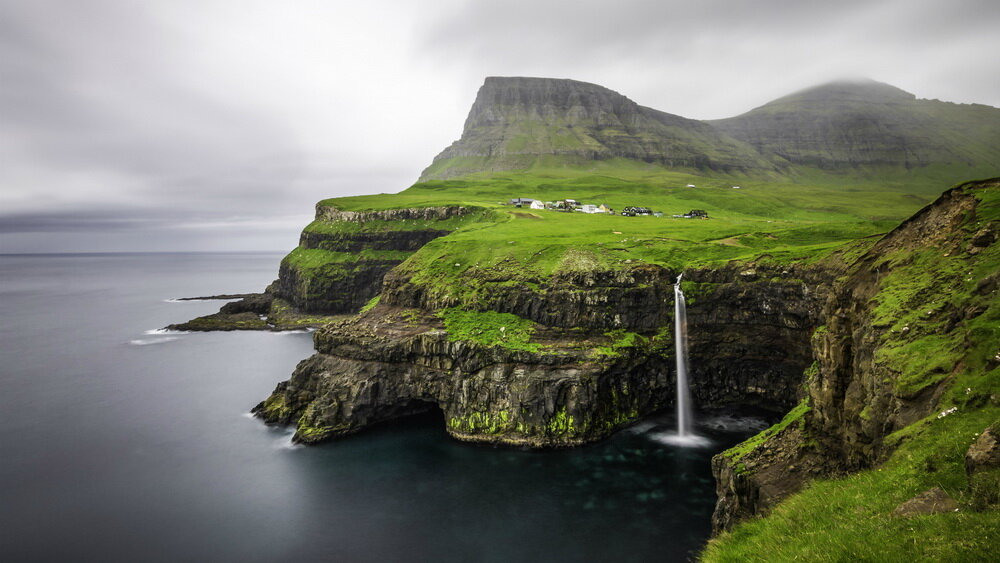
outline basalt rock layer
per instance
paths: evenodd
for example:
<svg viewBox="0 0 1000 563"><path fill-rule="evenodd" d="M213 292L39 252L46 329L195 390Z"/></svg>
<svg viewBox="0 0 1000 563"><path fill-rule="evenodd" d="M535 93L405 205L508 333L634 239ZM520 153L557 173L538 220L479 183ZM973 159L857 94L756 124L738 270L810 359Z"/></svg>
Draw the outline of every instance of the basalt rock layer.
<svg viewBox="0 0 1000 563"><path fill-rule="evenodd" d="M674 272L655 266L638 266L615 274L551 279L545 287L511 286L481 304L482 308L534 322L532 341L535 351L515 350L457 339L434 312L459 304L422 293L419 285L389 276L377 307L357 318L324 328L316 337L316 353L254 411L266 421L296 424L298 441L315 442L355 432L375 423L434 408L442 410L449 433L462 440L543 447L574 445L596 440L672 403L674 384L671 293ZM693 395L701 407L750 405L781 413L799 400L801 372L811 362L808 334L817 324L830 272L747 265L690 271L693 304L689 308L689 322L698 323L700 335L691 340Z"/></svg>
<svg viewBox="0 0 1000 563"><path fill-rule="evenodd" d="M665 404L669 383L663 359L626 353L612 359L594 358L580 344L580 335L545 330L541 338L547 349L538 353L450 340L439 318L420 312L380 306L360 317L324 328L315 336L317 354L301 363L290 380L280 384L272 395L253 410L266 421L296 424L295 441L310 443L349 434L383 421L436 408L443 412L448 433L461 440L527 446L571 446L599 439Z"/></svg>
<svg viewBox="0 0 1000 563"><path fill-rule="evenodd" d="M378 293L386 273L429 241L452 232L455 221L473 213L472 209L460 206L401 209L362 212L341 210L321 202L316 208L316 220L303 231L298 248L281 262L278 279L273 287L273 294L286 300L299 310L308 313L335 314L355 312Z"/></svg>
<svg viewBox="0 0 1000 563"><path fill-rule="evenodd" d="M325 202L316 205L316 219L302 231L298 247L281 261L278 278L263 293L238 296L242 300L224 305L219 312L167 327L174 330L196 331L237 330L287 330L321 327L342 315L355 313L379 293L385 274L433 239L449 234L466 220L474 220L480 210L459 206L407 208L362 212L341 210Z"/></svg>

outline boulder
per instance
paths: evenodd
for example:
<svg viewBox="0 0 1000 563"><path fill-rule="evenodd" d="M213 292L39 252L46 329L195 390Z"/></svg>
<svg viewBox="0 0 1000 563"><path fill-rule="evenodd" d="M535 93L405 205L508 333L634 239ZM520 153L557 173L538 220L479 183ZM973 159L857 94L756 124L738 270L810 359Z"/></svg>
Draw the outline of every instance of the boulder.
<svg viewBox="0 0 1000 563"><path fill-rule="evenodd" d="M959 511L959 504L949 495L939 487L936 487L917 495L911 499L899 505L891 514L896 517L912 517L920 515L942 513Z"/></svg>
<svg viewBox="0 0 1000 563"><path fill-rule="evenodd" d="M1000 430L1000 424L996 424L984 430L968 450L965 455L965 467L969 482L970 503L975 510L981 510L994 506L1000 505Z"/></svg>

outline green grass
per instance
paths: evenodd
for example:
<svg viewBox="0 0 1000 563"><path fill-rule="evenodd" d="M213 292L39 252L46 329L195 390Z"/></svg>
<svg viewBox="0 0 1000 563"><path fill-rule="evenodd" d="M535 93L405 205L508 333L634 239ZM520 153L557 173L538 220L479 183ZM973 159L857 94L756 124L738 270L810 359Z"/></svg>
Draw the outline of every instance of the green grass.
<svg viewBox="0 0 1000 563"><path fill-rule="evenodd" d="M364 313L369 311L379 304L381 299L381 295L377 295L371 299L360 309L359 313Z"/></svg>
<svg viewBox="0 0 1000 563"><path fill-rule="evenodd" d="M964 454L979 432L1000 418L1000 408L993 407L965 413L961 412L939 419L934 415L918 425L883 466L844 478L817 481L778 505L767 518L749 521L711 541L701 556L705 562L798 561L834 562L849 561L986 561L994 559L1000 540L1000 511L976 512L971 510L964 468ZM932 487L941 487L964 506L961 512L916 517L907 519L891 517L890 513L899 504Z"/></svg>
<svg viewBox="0 0 1000 563"><path fill-rule="evenodd" d="M855 240L884 233L927 201L927 195L908 193L900 189L817 176L801 184L761 177L699 176L632 161L609 160L594 164L595 170L540 168L522 172L469 175L460 180L437 180L417 184L399 194L363 196L326 200L320 204L343 210L366 211L412 207L458 205L480 209L471 216L440 221L313 222L306 231L324 234L446 228L454 233L429 242L400 266L415 284L427 286L432 292L458 297L465 308L475 308L476 300L500 284L519 283L538 288L554 275L568 270L572 261L586 255L589 269L620 269L649 263L680 270L738 260L759 259L776 263L813 262ZM666 213L665 217L626 217L512 208L503 204L515 196L551 201L570 198L593 204L603 203L619 210L628 205L644 206ZM707 220L671 218L693 209L705 209L711 218ZM304 256L292 256L295 263L312 263ZM346 261L350 258L331 254L332 261Z"/></svg>
<svg viewBox="0 0 1000 563"><path fill-rule="evenodd" d="M371 260L403 260L413 253L405 251L389 251L365 250L358 252L338 252L319 249L309 249L298 247L283 259L286 263L302 272L307 273L334 265L343 264L351 264Z"/></svg>
<svg viewBox="0 0 1000 563"><path fill-rule="evenodd" d="M462 310L458 308L448 308L439 312L451 341L468 341L487 346L498 346L506 349L537 352L542 349L540 344L530 342L534 329L534 324L530 321L511 314L489 311L483 312Z"/></svg>
<svg viewBox="0 0 1000 563"><path fill-rule="evenodd" d="M801 188L747 184L742 190L733 190L726 182L715 185L698 179L703 187L691 188L591 177L552 179L531 186L525 178L501 177L460 187L444 181L434 186L418 185L404 193L462 193L479 198L475 203L483 206L500 199L495 186L504 185L504 196L515 195L551 201L571 197L590 203L605 203L619 210L627 205L649 206L670 215L705 208L712 218L708 220L597 215L499 207L489 222L470 224L445 237L432 241L400 267L412 274L412 282L436 286L471 303L483 288L482 279L522 280L538 283L563 270L569 256L590 255L590 268L621 268L645 263L680 269L767 255L769 260L781 262L814 261L848 241L884 232L896 224L885 216L902 217L912 212L920 202L898 194L890 198L861 196L827 190L811 195L815 207L807 208ZM516 191L506 186L515 179L525 180Z"/></svg>
<svg viewBox="0 0 1000 563"><path fill-rule="evenodd" d="M941 561L991 560L1000 544L1000 512L994 504L999 470L967 482L963 455L981 431L1000 422L1000 370L995 359L1000 338L1000 302L994 293L979 290L979 281L1000 271L1000 244L969 253L971 238L991 221L1000 220L1000 190L996 186L971 192L981 201L974 215L962 217L957 234L946 224L942 240L905 241L930 250L897 249L873 265L863 264L864 270L885 272L871 304L871 324L877 328L873 369L897 397L906 398L941 383L934 413L885 437L885 445L893 452L886 462L876 468L841 479L822 479L778 504L767 518L746 522L711 542L703 554L704 561L903 561L911 559ZM897 505L932 487L941 487L961 504L961 512L902 519L889 515ZM735 462L808 413L802 404L776 426L723 453ZM865 407L860 418L871 421L871 410Z"/></svg>
<svg viewBox="0 0 1000 563"><path fill-rule="evenodd" d="M795 423L801 423L805 415L811 410L806 399L805 399L785 415L781 421L743 442L731 448L724 451L721 455L729 458L734 462L738 462L742 458L788 427Z"/></svg>
<svg viewBox="0 0 1000 563"><path fill-rule="evenodd" d="M626 331L622 329L617 329L604 334L612 340L605 346L596 347L595 352L596 355L611 358L618 356L624 350L641 346L647 343L648 339L638 333Z"/></svg>

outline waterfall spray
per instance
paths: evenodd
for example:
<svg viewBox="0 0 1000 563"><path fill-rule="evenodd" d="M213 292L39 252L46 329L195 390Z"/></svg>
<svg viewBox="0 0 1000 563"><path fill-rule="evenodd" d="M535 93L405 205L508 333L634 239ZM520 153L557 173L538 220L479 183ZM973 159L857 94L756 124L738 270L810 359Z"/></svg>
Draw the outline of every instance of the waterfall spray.
<svg viewBox="0 0 1000 563"><path fill-rule="evenodd" d="M692 435L692 425L693 421L688 384L688 348L686 306L684 295L681 289L682 274L677 277L674 287L675 299L675 345L677 386L676 397L677 419L677 438L685 438Z"/></svg>

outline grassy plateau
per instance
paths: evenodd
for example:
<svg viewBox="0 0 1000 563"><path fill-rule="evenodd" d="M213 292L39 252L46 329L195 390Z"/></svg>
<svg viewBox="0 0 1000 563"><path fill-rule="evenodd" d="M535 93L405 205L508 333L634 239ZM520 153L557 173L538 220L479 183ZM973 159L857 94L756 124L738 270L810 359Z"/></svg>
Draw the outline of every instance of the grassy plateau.
<svg viewBox="0 0 1000 563"><path fill-rule="evenodd" d="M420 207L462 206L476 209L472 216L447 220L451 234L433 240L412 254L398 267L414 282L460 297L461 306L437 311L453 338L534 351L531 322L494 311L476 311L476 294L498 283L538 284L556 274L577 270L595 271L653 264L679 270L737 260L809 264L837 251L846 258L856 256L948 187L938 181L961 172L949 167L915 176L878 171L850 177L800 168L795 177L703 175L673 171L637 162L608 160L581 170L543 162L526 171L471 174L459 179L421 182L400 193L327 199L319 205L343 211L372 211ZM899 394L915 393L947 376L955 380L940 404L962 406L958 415L922 420L887 438L900 446L882 466L839 479L818 480L778 505L769 517L743 523L708 546L702 557L709 561L902 561L906 560L965 561L995 559L1000 541L1000 512L991 509L896 520L888 515L894 506L931 486L940 486L961 502L969 502L961 457L978 432L1000 419L1000 409L987 400L973 405L960 394L967 388L978 397L1000 393L1000 370L968 360L995 354L1000 335L997 304L989 297L988 311L967 324L967 333L943 335L926 320L928 310L945 311L956 301L941 284L944 278L956 280L956 292L969 295L978 279L1000 267L993 254L976 260L975 271L933 249L898 258L906 263L904 273L886 280L874 303L873 322L902 335L912 326L925 328L881 344L874 359L900 372L894 383ZM515 197L552 201L571 198L584 203L608 205L618 211L627 206L648 207L665 215L640 217L515 208L505 203ZM316 221L306 231L328 234L414 230L441 227L443 222L428 221L355 223ZM291 258L305 270L318 270L328 263L350 262L366 255L299 250ZM737 455L755 448L811 410L804 402L778 425L729 452ZM979 225L998 220L996 190L986 194ZM694 209L707 210L710 219L673 218ZM616 345L629 346L639 335L619 334ZM956 364L969 368L957 375L949 371ZM959 339L974 343L972 353ZM615 354L615 344L602 353ZM365 311L379 303L375 297Z"/></svg>

